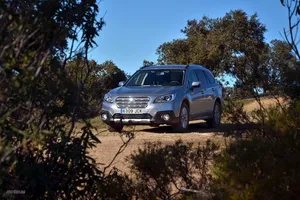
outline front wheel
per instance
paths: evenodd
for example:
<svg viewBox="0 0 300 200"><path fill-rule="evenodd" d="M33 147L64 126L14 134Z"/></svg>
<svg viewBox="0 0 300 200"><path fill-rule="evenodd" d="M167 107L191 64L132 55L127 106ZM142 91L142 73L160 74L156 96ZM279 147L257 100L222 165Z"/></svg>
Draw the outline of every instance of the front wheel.
<svg viewBox="0 0 300 200"><path fill-rule="evenodd" d="M213 115L213 117L207 120L206 121L207 124L209 128L214 128L218 127L221 123L221 104L218 102L216 102L214 106Z"/></svg>
<svg viewBox="0 0 300 200"><path fill-rule="evenodd" d="M123 125L117 124L110 124L106 125L108 126L108 131L111 132L121 132L123 128Z"/></svg>
<svg viewBox="0 0 300 200"><path fill-rule="evenodd" d="M172 126L174 132L184 132L188 130L189 120L189 109L187 105L185 104L187 103L183 103L180 110L179 119L178 123L177 123L173 125Z"/></svg>

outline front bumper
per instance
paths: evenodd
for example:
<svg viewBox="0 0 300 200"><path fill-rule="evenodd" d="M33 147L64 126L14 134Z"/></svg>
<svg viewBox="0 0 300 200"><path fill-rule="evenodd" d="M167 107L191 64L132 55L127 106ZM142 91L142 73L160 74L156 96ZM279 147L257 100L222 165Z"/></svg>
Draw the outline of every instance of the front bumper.
<svg viewBox="0 0 300 200"><path fill-rule="evenodd" d="M178 122L178 117L176 117L173 111L160 111L155 114L155 116L153 116L149 114L119 114L119 113L112 115L107 111L102 110L101 115L102 121L107 124L116 124L118 123L130 125L150 125L169 124L173 124ZM162 117L167 114L169 117L168 121ZM103 115L107 116L104 119Z"/></svg>
<svg viewBox="0 0 300 200"><path fill-rule="evenodd" d="M179 116L179 108L175 102L163 103L149 103L147 107L142 109L144 110L143 114L122 114L121 115L120 110L115 103L110 103L104 102L102 103L102 107L101 116L106 113L107 119L103 119L103 117L101 117L103 122L108 124L117 123L137 125L140 124L149 125L168 124L172 124L177 123ZM170 119L166 121L162 117L163 114L168 114L170 117Z"/></svg>

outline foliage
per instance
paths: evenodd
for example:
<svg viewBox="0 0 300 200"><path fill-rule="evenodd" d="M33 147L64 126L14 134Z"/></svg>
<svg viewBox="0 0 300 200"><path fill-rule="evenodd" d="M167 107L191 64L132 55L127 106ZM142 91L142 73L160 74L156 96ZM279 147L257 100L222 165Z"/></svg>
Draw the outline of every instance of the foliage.
<svg viewBox="0 0 300 200"><path fill-rule="evenodd" d="M269 49L269 56L267 70L268 73L266 77L268 77L264 81L264 85L265 85L264 89L272 94L289 96L291 98L297 98L300 93L300 87L299 83L300 79L299 70L299 63L296 58L292 53L292 49L288 43L282 41L276 40L272 40Z"/></svg>
<svg viewBox="0 0 300 200"><path fill-rule="evenodd" d="M146 60L143 61L143 66L147 66L154 65L154 62Z"/></svg>
<svg viewBox="0 0 300 200"><path fill-rule="evenodd" d="M185 194L183 188L198 190L199 194L203 198L208 198L211 184L211 177L209 173L209 164L218 149L216 145L210 141L206 141L206 145L201 146L199 143L195 148L192 143L186 144L179 140L175 144L163 146L159 143L146 143L143 149L141 148L130 157L131 161L131 168L137 179L136 188L138 197L144 199L164 199L177 198L185 199L193 196L193 193L186 192Z"/></svg>
<svg viewBox="0 0 300 200"><path fill-rule="evenodd" d="M243 99L252 98L253 96L250 91L244 90L244 87L237 84L233 86L235 87L224 87L223 90L223 95L224 99L240 100Z"/></svg>
<svg viewBox="0 0 300 200"><path fill-rule="evenodd" d="M299 130L300 116L299 118L300 108L300 104L299 100L297 101L288 102L285 104L277 104L274 106L267 109L263 112L261 113L256 111L252 114L256 115L256 119L259 121L265 120L265 127L271 136L274 134L277 135L284 135L289 133L293 133L296 134Z"/></svg>
<svg viewBox="0 0 300 200"><path fill-rule="evenodd" d="M114 88L118 87L118 81L126 81L126 76L124 72L117 67L112 61L106 61L102 64L98 64L93 60L89 60L88 63L89 66L87 68L85 61L80 56L67 63L67 67L66 70L72 82L73 82L77 85L81 85L84 77L87 77L86 82L84 87L85 89L83 100L84 101L80 101L81 109L80 113L83 118L92 118L98 116L100 111L100 101L105 93Z"/></svg>
<svg viewBox="0 0 300 200"><path fill-rule="evenodd" d="M101 66L103 70L103 74L105 77L103 84L104 85L106 86L106 91L107 93L110 89L118 87L118 83L121 81L125 81L127 79L127 75L121 70L111 61L107 61L100 65Z"/></svg>
<svg viewBox="0 0 300 200"><path fill-rule="evenodd" d="M299 16L300 14L300 1L298 0L280 0L281 4L287 8L288 14L288 29L285 29L284 27L284 35L285 41L289 44L297 58L300 59L300 53L298 48L299 40L298 35L298 31L300 20Z"/></svg>
<svg viewBox="0 0 300 200"><path fill-rule="evenodd" d="M300 147L299 138L294 138L294 132L290 132L286 131L285 135L273 137L254 136L247 140L242 139L230 144L228 148L216 159L214 164L215 184L220 199L298 199L300 192L298 184L300 177L298 166L300 162ZM254 134L254 130L250 133Z"/></svg>
<svg viewBox="0 0 300 200"><path fill-rule="evenodd" d="M177 39L170 42L163 43L157 50L159 64L170 64L174 63L187 64L192 63L204 65L213 71L216 75L229 74L236 78L237 82L232 92L236 94L235 98L250 97L258 103L258 108L252 112L245 112L244 107L244 102L228 97L224 110L224 116L228 122L236 124L250 124L255 123L262 125L255 129L240 131L233 130L224 134L224 136L238 136L217 155L213 163L213 179L207 179L205 192L216 196L209 196L216 199L298 199L300 192L298 185L300 174L297 169L300 163L299 126L300 121L299 86L299 58L295 32L299 23L298 17L295 24L291 24L291 17L299 15L299 1L280 1L288 8L289 14L290 31L285 31L286 41L274 40L267 44L264 40L265 26L259 22L257 15L249 16L241 10L232 11L221 18L213 19L204 16L200 21L190 20L182 31L186 35L186 39ZM200 192L203 188L198 184L193 185L188 181L204 176L201 172L190 173L187 169L189 165L191 146L182 145L186 148L182 150L177 141L176 145L168 145L164 147L160 144L147 144L145 148L132 156L132 169L138 180L137 185L138 194L142 194L145 199L171 199L175 187L179 192L181 187L193 187ZM264 105L256 88L261 88L275 99L276 104L273 108ZM178 198L189 198L183 195ZM172 146L176 146L176 150L172 150ZM174 155L174 151L182 152ZM182 176L182 170L187 177ZM204 174L209 177L207 170ZM186 155L182 159L179 155Z"/></svg>
<svg viewBox="0 0 300 200"><path fill-rule="evenodd" d="M23 147L17 149L15 153L16 161L11 168L8 174L4 174L1 184L4 191L17 189L26 191L26 198L38 199L43 198L48 198L52 199L58 197L69 199L79 198L81 196L91 196L95 191L95 186L99 179L101 174L95 164L95 160L86 155L87 149L92 147L99 141L92 133L88 124L77 134L81 134L79 138L74 136L68 138L66 132L62 129L56 126L54 130L48 129L49 133L43 137L42 142L38 143L35 141L25 143Z"/></svg>
<svg viewBox="0 0 300 200"><path fill-rule="evenodd" d="M261 128L254 130L245 130L242 135L237 131L233 131L226 133L227 135L236 136L236 140L228 145L215 160L214 165L214 177L215 191L218 199L299 199L300 191L297 183L300 181L300 175L297 169L300 162L299 158L300 154L299 121L300 105L298 100L299 96L299 65L297 51L292 43L296 38L292 40L286 39L286 42L275 40L268 46L268 52L265 78L263 79L264 88L277 101L274 106L268 107L263 104L260 97L256 95L252 95L258 104L259 108L251 113L244 111L242 104L228 100L225 109L225 115L228 121L234 123L251 123L255 122L261 124ZM288 8L293 4L298 5L299 1L289 1ZM287 96L283 101L279 100L278 95L282 97ZM254 87L244 88L247 91Z"/></svg>
<svg viewBox="0 0 300 200"><path fill-rule="evenodd" d="M299 164L300 148L299 126L300 120L299 116L300 110L299 101L289 101L291 102L278 103L271 107L267 108L262 105L256 110L249 114L243 111L243 105L230 103L227 107L228 111L226 115L229 121L237 123L250 123L254 121L264 124L261 128L254 130L246 130L241 138L241 135L217 156L214 163L214 175L215 193L217 193L219 199L297 199L300 194L300 191L297 183L300 181L300 175L297 169ZM227 134L236 136L237 131L233 131Z"/></svg>
<svg viewBox="0 0 300 200"><path fill-rule="evenodd" d="M221 76L225 74L232 76L237 82L235 86L239 98L249 98L255 95L254 88L261 88L265 91L272 94L284 93L293 98L294 98L299 91L299 85L296 84L300 81L298 69L299 64L295 56L292 52L293 48L286 42L275 40L269 44L264 41L264 35L266 31L265 25L260 22L256 14L249 16L241 10L235 10L228 13L223 18L210 18L205 16L200 20L189 20L186 27L181 31L186 35L186 39L177 39L170 42L166 42L159 46L157 50L158 58L158 63L169 64L175 63L188 64L192 63L202 65L213 71L216 76Z"/></svg>
<svg viewBox="0 0 300 200"><path fill-rule="evenodd" d="M51 199L78 199L82 198L97 199L105 193L111 185L106 185L104 181L124 182L123 177L119 177L117 172L108 175L98 169L94 159L88 156L88 151L101 141L95 135L96 131L87 118L93 115L92 111L105 93L98 83L106 80L105 84L111 83L106 89L116 86L111 80L117 77L123 79L125 74L111 62L107 62L100 66L93 61L88 60L89 49L95 46L95 38L104 25L103 19L98 17L99 9L96 0L83 1L73 0L26 1L12 0L10 1L0 1L0 21L2 25L0 29L0 166L0 198ZM7 196L6 190L25 190L25 196ZM84 123L81 129L75 128L79 121ZM100 93L90 93L95 85L100 87L94 90ZM103 188L100 196L99 187Z"/></svg>
<svg viewBox="0 0 300 200"><path fill-rule="evenodd" d="M246 13L241 10L236 10L228 13L222 18L213 19L205 16L199 21L195 20L189 20L186 27L182 31L187 37L187 39L180 39L165 43L158 47L157 53L159 56L159 61L165 63L179 63L186 64L193 63L203 65L210 69L217 75L227 72L241 76L240 71L242 67L247 74L247 75L251 75L253 62L259 63L260 59L259 55L263 55L265 50L265 44L263 41L264 37L263 36L266 30L264 25L259 22L256 15L248 17Z"/></svg>
<svg viewBox="0 0 300 200"><path fill-rule="evenodd" d="M258 102L261 107L250 115L243 110L243 105L236 101L228 101L224 110L227 120L236 123L263 123L263 127L257 130L246 131L246 138L237 138L215 159L214 178L210 175L210 163L216 155L218 147L209 141L203 146L195 146L178 141L174 145L148 144L131 156L132 171L137 178L136 183L126 176L120 176L118 170L106 171L113 162L102 170L97 167L95 160L88 155L89 150L101 141L95 135L96 130L88 119L95 116L99 108L99 103L104 93L117 86L118 82L126 79L127 75L110 60L100 64L88 59L88 51L95 46L95 38L104 25L103 19L96 16L100 11L95 0L82 1L74 0L25 1L13 0L0 2L0 73L0 194L1 198L52 199L131 199L135 197L140 199L198 198L203 198L240 199L296 199L299 195L299 152L299 122L300 104L296 101L299 97L299 55L297 47L296 36L292 31L297 29L298 20L295 25L291 24L292 18L299 10L299 1L280 1L288 8L290 31L285 31L286 42L275 40L268 44L264 40L265 27L258 19L256 14L249 16L241 10L231 11L221 18L213 19L204 16L200 21L190 20L182 31L187 38L164 43L157 50L159 64L179 63L184 64L193 63L205 65L219 75L226 73L234 76L237 80L236 88L248 96L252 95ZM261 104L259 95L252 89L261 87L272 95L279 94L288 96L291 102L287 107L279 102L276 108L267 109ZM7 196L6 190L26 190L26 196ZM123 151L133 137L129 137L123 144L116 156ZM83 123L82 129L77 129L78 122ZM154 64L145 60L143 64Z"/></svg>
<svg viewBox="0 0 300 200"><path fill-rule="evenodd" d="M135 195L135 189L134 185L132 181L128 176L124 175L120 175L119 171L116 169L114 169L109 172L109 174L104 177L101 181L99 185L97 185L98 189L97 193L96 194L96 199L111 200L127 200L125 199L132 200Z"/></svg>

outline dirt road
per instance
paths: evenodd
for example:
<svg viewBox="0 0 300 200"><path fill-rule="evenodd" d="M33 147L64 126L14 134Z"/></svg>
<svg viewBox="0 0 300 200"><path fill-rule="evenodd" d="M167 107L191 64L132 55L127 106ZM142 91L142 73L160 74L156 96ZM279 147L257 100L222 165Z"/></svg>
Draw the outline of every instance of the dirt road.
<svg viewBox="0 0 300 200"><path fill-rule="evenodd" d="M115 160L112 164L112 167L115 167L122 171L122 172L129 173L129 162L127 161L127 157L139 148L143 146L145 142L160 142L163 144L172 144L176 141L180 139L185 142L204 143L208 138L221 145L224 145L224 140L223 133L229 130L256 128L251 125L240 125L224 124L218 129L209 129L203 121L197 121L191 123L190 128L188 133L173 133L172 128L168 126L164 126L157 128L152 128L148 126L136 126L134 139L130 141L129 145L126 148ZM119 133L111 133L101 130L98 136L101 142L96 148L90 151L91 155L95 158L100 167L103 167L108 165L123 143ZM244 107L246 111L250 111L259 107L258 102L252 102ZM265 99L261 102L266 106L274 105L276 101L273 99Z"/></svg>
<svg viewBox="0 0 300 200"><path fill-rule="evenodd" d="M173 133L172 128L168 126L163 126L158 128L154 128L147 126L139 126L135 127L134 135L134 139L131 140L129 144L125 149L115 160L111 166L116 168L125 173L130 173L129 164L127 157L139 148L143 146L145 142L160 142L163 144L172 144L176 141L180 139L185 142L190 142L203 144L209 139L220 145L224 144L223 132L227 130L238 129L243 129L248 128L247 125L239 126L239 127L228 124L224 124L218 129L209 129L203 121L198 121L190 124L190 131L186 133ZM123 142L122 138L125 140L126 138L125 136L121 137L119 133L110 133L106 131L102 131L98 136L101 142L96 148L90 151L91 155L96 159L99 166L103 168L109 164L114 156L118 151ZM128 126L127 130L132 130Z"/></svg>

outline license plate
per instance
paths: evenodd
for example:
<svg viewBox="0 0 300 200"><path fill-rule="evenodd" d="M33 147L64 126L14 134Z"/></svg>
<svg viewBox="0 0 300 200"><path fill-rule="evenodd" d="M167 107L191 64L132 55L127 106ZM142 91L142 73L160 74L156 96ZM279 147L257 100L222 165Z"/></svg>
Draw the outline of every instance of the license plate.
<svg viewBox="0 0 300 200"><path fill-rule="evenodd" d="M120 109L120 113L123 114L142 114L143 113L143 109L135 109L128 108L124 109Z"/></svg>

